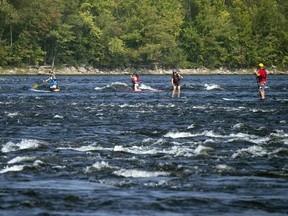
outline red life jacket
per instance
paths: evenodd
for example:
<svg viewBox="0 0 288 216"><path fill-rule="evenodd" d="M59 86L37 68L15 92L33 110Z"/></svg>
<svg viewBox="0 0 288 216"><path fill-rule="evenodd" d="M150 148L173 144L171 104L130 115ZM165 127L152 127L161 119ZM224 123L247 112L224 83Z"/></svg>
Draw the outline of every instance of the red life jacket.
<svg viewBox="0 0 288 216"><path fill-rule="evenodd" d="M180 79L179 75L177 73L174 77L173 75L173 83L175 84L179 83Z"/></svg>
<svg viewBox="0 0 288 216"><path fill-rule="evenodd" d="M259 78L258 79L259 83L266 82L267 73L264 68L262 68L257 72L261 75L257 77Z"/></svg>

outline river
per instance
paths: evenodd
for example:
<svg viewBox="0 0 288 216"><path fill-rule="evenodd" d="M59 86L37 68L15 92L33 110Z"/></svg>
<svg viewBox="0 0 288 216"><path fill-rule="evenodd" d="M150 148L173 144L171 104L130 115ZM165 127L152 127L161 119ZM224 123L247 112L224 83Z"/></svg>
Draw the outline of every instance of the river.
<svg viewBox="0 0 288 216"><path fill-rule="evenodd" d="M288 114L287 75L269 75L265 101L259 101L256 81L254 75L186 75L182 81L181 98L171 98L171 76L144 75L140 76L142 88L152 90L166 90L162 92L118 92L118 90L129 89L131 85L129 76L125 75L101 76L57 76L61 92L49 93L39 93L28 90L36 83L40 83L46 76L0 76L0 106L1 110L0 139L0 215L82 215L86 216L99 215L107 216L116 215L164 215L168 216L185 215L257 215L288 215ZM39 89L45 88L45 84L39 84Z"/></svg>

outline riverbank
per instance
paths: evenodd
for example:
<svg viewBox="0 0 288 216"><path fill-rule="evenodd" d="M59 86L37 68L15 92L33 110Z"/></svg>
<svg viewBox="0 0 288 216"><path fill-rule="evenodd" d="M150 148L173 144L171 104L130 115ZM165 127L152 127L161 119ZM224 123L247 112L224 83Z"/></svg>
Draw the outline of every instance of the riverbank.
<svg viewBox="0 0 288 216"><path fill-rule="evenodd" d="M102 70L90 67L64 67L62 68L54 69L55 73L59 75L117 75L130 74L136 72L139 74L163 75L170 75L172 70L167 70L161 69L153 70L143 69L139 70L131 69L124 69L106 70ZM256 69L247 69L229 70L222 68L214 70L210 70L205 68L199 68L197 69L180 69L180 73L184 75L226 75L233 74L237 75L246 74L252 74ZM39 67L35 67L15 68L3 69L5 68L0 68L0 75L41 75L48 74L50 67L44 66ZM288 71L281 71L274 68L268 68L267 70L268 74L287 74L288 76Z"/></svg>

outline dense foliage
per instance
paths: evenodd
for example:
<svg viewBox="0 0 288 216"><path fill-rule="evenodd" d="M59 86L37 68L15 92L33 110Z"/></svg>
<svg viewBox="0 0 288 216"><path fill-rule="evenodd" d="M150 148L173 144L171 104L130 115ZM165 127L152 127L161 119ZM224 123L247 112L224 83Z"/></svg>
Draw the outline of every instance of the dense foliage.
<svg viewBox="0 0 288 216"><path fill-rule="evenodd" d="M77 66L81 65L111 68L138 67L161 67L168 68L172 67L191 68L205 67L212 68L224 67L229 68L245 68L254 67L258 62L262 62L269 66L275 65L279 68L288 68L288 0L259 0L255 1L241 0L83 0L0 0L0 66L51 65L70 65Z"/></svg>

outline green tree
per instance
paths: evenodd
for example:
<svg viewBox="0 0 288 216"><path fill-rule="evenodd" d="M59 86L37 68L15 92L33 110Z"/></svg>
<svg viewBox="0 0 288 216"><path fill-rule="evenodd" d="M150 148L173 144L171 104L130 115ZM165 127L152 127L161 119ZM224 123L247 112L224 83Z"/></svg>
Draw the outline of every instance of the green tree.
<svg viewBox="0 0 288 216"><path fill-rule="evenodd" d="M153 64L158 63L163 66L176 64L181 58L182 53L178 46L178 42L177 40L181 30L181 26L183 21L183 17L180 3L172 0L160 0L156 1L150 0L137 1L133 0L126 1L122 0L118 8L118 17L122 27L123 33L120 38L123 40L126 46L128 58L130 59L132 64L136 64L140 62L144 64Z"/></svg>
<svg viewBox="0 0 288 216"><path fill-rule="evenodd" d="M19 20L17 12L14 7L5 0L2 0L0 3L0 55L0 66L4 66L10 64L12 57L13 36L13 28L14 26Z"/></svg>
<svg viewBox="0 0 288 216"><path fill-rule="evenodd" d="M279 65L281 60L280 56L283 56L282 50L281 37L283 40L283 35L285 35L285 31L283 31L286 27L287 22L285 22L285 17L281 13L279 9L279 3L275 0L260 0L255 3L253 21L253 27L254 43L257 44L257 52L255 55L255 59L256 63L261 61L266 63L268 65Z"/></svg>
<svg viewBox="0 0 288 216"><path fill-rule="evenodd" d="M7 65L16 66L32 64L40 65L44 64L58 65L65 64L77 66L82 65L93 65L97 67L155 67L200 67L217 68L222 67L237 68L254 67L260 61L268 65L275 65L281 68L288 67L288 8L288 3L284 0L265 0L253 1L231 0L140 0L48 0L44 1L34 0L0 0L0 66Z"/></svg>
<svg viewBox="0 0 288 216"><path fill-rule="evenodd" d="M231 15L224 0L188 0L184 3L188 9L185 17L188 19L184 25L182 37L182 44L188 56L188 60L192 62L195 67L205 66L209 68L215 68L229 65L229 54L235 45L235 28L233 24Z"/></svg>

